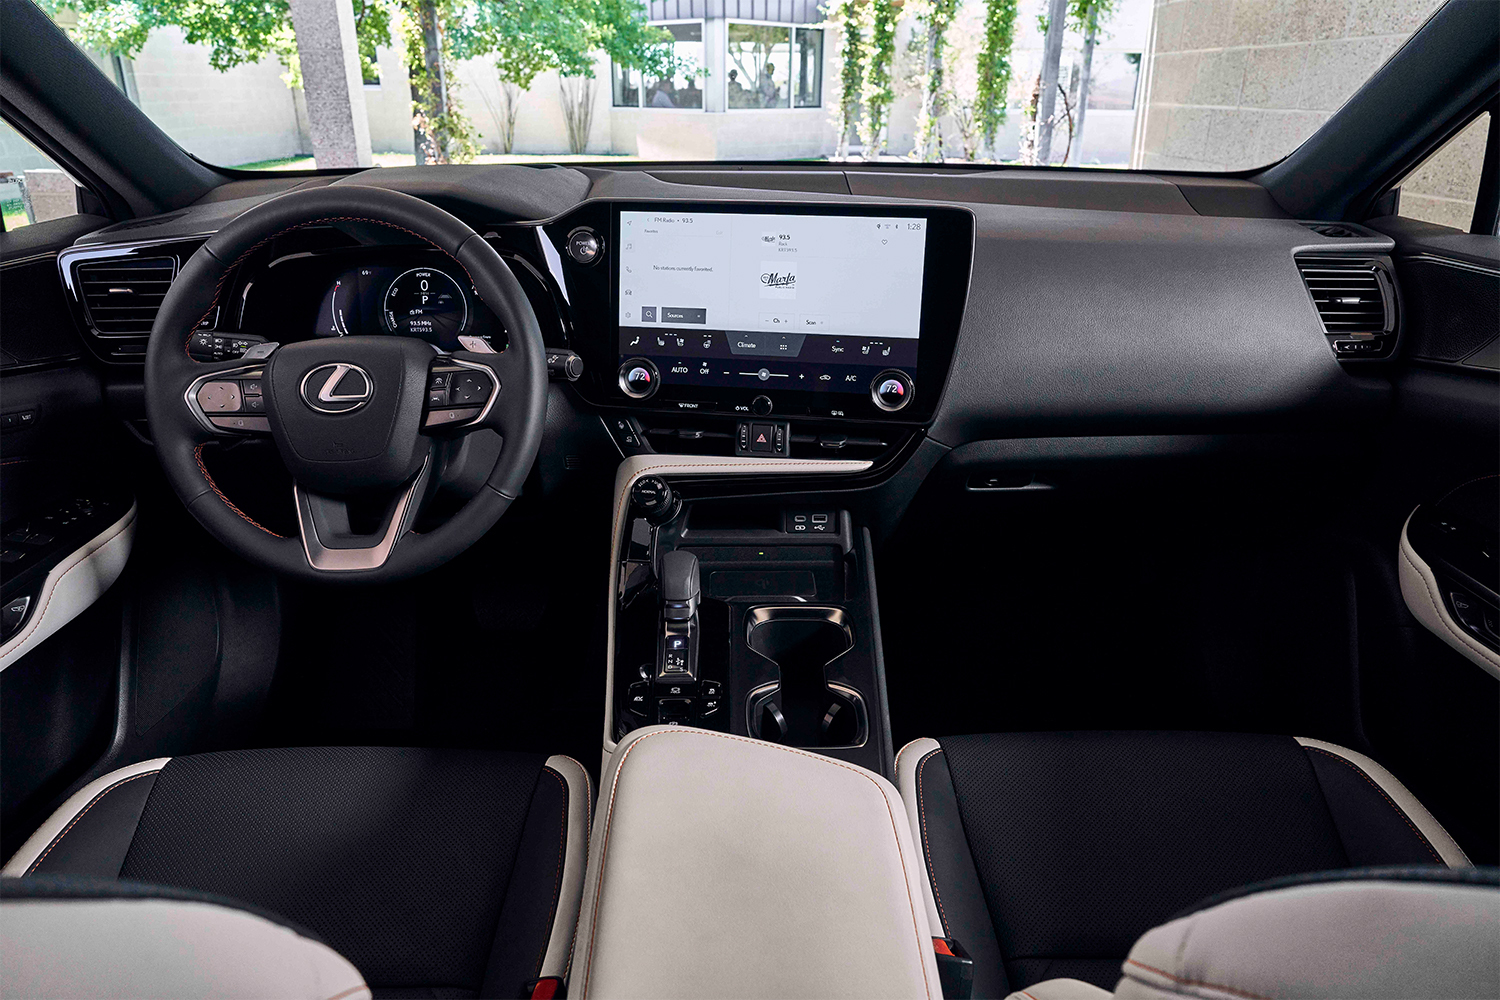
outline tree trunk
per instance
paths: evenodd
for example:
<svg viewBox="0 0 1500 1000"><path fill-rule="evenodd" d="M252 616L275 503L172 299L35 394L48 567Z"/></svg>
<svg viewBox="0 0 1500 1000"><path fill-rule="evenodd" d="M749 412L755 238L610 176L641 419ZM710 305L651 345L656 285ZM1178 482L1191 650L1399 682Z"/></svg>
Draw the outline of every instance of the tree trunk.
<svg viewBox="0 0 1500 1000"><path fill-rule="evenodd" d="M1049 0L1048 13L1048 29L1044 43L1039 102L1036 122L1037 130L1037 144L1036 161L1038 165L1046 165L1050 160L1054 118L1061 55L1066 23L1068 0Z"/></svg>
<svg viewBox="0 0 1500 1000"><path fill-rule="evenodd" d="M435 0L418 0L415 13L417 17L422 39L424 69L428 86L422 86L418 74L412 73L411 91L416 112L423 124L414 127L415 156L417 164L448 162L447 138L441 129L430 124L448 111L447 92L441 49L441 29Z"/></svg>
<svg viewBox="0 0 1500 1000"><path fill-rule="evenodd" d="M1085 36L1082 53L1082 62L1075 116L1072 145L1077 151L1076 163L1082 163L1084 129L1091 82L1091 66L1098 35L1098 13L1096 5L1091 5L1086 20Z"/></svg>

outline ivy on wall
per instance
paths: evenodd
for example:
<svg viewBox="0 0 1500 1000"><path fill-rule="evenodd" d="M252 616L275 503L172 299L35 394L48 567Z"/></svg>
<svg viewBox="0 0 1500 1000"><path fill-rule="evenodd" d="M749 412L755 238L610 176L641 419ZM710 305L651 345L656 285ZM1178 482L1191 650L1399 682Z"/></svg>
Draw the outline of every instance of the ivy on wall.
<svg viewBox="0 0 1500 1000"><path fill-rule="evenodd" d="M864 65L864 37L862 18L863 0L828 0L826 7L826 26L837 26L842 31L839 52L839 89L834 107L834 123L838 133L835 156L839 159L847 159L849 140L858 121Z"/></svg>
<svg viewBox="0 0 1500 1000"><path fill-rule="evenodd" d="M948 90L946 82L945 65L948 49L946 35L957 14L961 0L922 0L920 6L909 3L907 9L919 21L920 29L911 39L920 51L920 68L915 81L922 94L922 101L917 114L913 157L926 162L940 162L945 158L941 120L948 111Z"/></svg>
<svg viewBox="0 0 1500 1000"><path fill-rule="evenodd" d="M867 160L877 159L883 147L890 106L895 98L893 83L896 23L900 10L899 0L865 0L863 15L867 26L862 43L864 70L860 94L863 111L858 130L862 145L862 157Z"/></svg>
<svg viewBox="0 0 1500 1000"><path fill-rule="evenodd" d="M983 46L979 56L975 117L985 146L993 152L998 131L1005 121L1012 68L1010 58L1015 36L1018 0L986 0Z"/></svg>

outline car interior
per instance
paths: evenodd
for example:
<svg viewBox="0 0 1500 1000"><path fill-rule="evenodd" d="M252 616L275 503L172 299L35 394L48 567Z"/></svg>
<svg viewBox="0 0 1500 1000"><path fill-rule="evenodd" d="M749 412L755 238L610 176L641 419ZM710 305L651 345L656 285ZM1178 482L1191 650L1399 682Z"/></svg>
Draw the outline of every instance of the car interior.
<svg viewBox="0 0 1500 1000"><path fill-rule="evenodd" d="M1488 0L1447 2L1307 141L1273 165L1237 174L838 162L492 164L247 173L191 157L121 93L30 0L0 2L0 117L79 181L79 213L0 235L0 534L4 534L0 663L0 989L10 996L589 997L1483 997L1500 995L1500 100L1500 18ZM1486 114L1488 147L1470 232L1400 216L1399 183L1435 150Z"/></svg>

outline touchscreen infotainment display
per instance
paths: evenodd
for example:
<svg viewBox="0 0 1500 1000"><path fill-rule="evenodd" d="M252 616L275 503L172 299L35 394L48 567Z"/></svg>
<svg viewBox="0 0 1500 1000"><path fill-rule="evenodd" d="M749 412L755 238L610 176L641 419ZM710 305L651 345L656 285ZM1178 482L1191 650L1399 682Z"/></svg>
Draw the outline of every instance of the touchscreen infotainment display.
<svg viewBox="0 0 1500 1000"><path fill-rule="evenodd" d="M641 357L653 360L665 383L811 391L864 392L874 369L916 370L929 220L913 216L898 217L662 211L620 211L617 262L619 352L622 358Z"/></svg>

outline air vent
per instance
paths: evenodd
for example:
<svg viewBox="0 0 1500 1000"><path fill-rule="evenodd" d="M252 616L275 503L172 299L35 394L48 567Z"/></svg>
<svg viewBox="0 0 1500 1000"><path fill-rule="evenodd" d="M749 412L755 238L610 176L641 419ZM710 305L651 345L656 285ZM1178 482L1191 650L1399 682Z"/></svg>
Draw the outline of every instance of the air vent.
<svg viewBox="0 0 1500 1000"><path fill-rule="evenodd" d="M1368 238L1369 234L1358 231L1348 226L1334 223L1325 223L1305 222L1300 224L1321 236L1333 238Z"/></svg>
<svg viewBox="0 0 1500 1000"><path fill-rule="evenodd" d="M1379 358L1388 356L1394 347L1396 326L1394 289L1388 272L1380 261L1368 258L1303 255L1296 262L1334 353L1341 358Z"/></svg>
<svg viewBox="0 0 1500 1000"><path fill-rule="evenodd" d="M91 327L101 337L138 337L148 335L166 293L175 275L177 264L172 256L83 263L77 269L79 288Z"/></svg>

